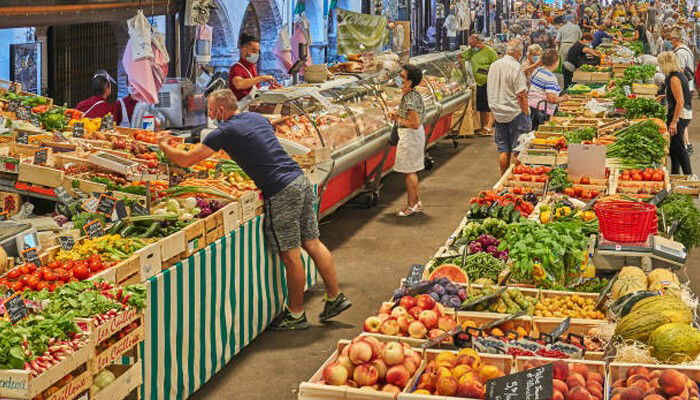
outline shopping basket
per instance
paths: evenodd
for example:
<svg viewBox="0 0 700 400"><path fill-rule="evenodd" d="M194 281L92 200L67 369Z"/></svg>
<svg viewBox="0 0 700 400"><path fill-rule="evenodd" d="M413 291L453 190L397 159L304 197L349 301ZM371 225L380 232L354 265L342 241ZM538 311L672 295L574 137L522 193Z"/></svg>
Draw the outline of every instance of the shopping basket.
<svg viewBox="0 0 700 400"><path fill-rule="evenodd" d="M647 203L633 202L604 202L602 203L597 203L594 208L599 221L599 228L605 239L613 242L634 243L645 242L650 234L657 234L657 225L656 206Z"/></svg>

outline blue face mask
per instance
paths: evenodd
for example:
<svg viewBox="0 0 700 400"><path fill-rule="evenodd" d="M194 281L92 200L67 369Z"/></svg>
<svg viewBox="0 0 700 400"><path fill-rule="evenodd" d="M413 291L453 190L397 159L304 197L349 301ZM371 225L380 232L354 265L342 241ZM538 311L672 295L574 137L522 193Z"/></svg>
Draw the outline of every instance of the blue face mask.
<svg viewBox="0 0 700 400"><path fill-rule="evenodd" d="M533 62L535 62L535 63L539 61L540 60L540 56L533 56Z"/></svg>
<svg viewBox="0 0 700 400"><path fill-rule="evenodd" d="M673 50L673 46L671 42L666 40L665 40L663 44L663 49L666 51L671 51Z"/></svg>
<svg viewBox="0 0 700 400"><path fill-rule="evenodd" d="M403 86L403 80L401 76L396 76L394 79L394 81L398 88L402 88Z"/></svg>

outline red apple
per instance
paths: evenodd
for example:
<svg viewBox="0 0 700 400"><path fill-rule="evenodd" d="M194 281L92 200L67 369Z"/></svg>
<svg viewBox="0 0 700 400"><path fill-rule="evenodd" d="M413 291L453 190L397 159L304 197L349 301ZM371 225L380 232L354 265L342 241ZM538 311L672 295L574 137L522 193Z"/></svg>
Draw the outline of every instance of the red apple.
<svg viewBox="0 0 700 400"><path fill-rule="evenodd" d="M399 307L396 307L392 310L391 315L392 317L397 318L400 316L404 315L408 315L408 310L401 306L397 306Z"/></svg>
<svg viewBox="0 0 700 400"><path fill-rule="evenodd" d="M438 318L438 328L444 331L448 331L456 327L457 324L454 318L450 316L442 316Z"/></svg>
<svg viewBox="0 0 700 400"><path fill-rule="evenodd" d="M430 295L426 294L421 294L416 297L417 303L418 306L423 308L425 310L430 310L434 307L436 303L435 301Z"/></svg>
<svg viewBox="0 0 700 400"><path fill-rule="evenodd" d="M419 319L425 326L428 329L432 329L436 327L437 325L437 315L434 311L427 309L429 310L425 310L420 314Z"/></svg>
<svg viewBox="0 0 700 400"><path fill-rule="evenodd" d="M341 355L343 354L339 355L336 361L347 369L349 377L350 375L351 377L354 371L355 365L352 363L347 355ZM348 347L350 346L345 346Z"/></svg>
<svg viewBox="0 0 700 400"><path fill-rule="evenodd" d="M413 321L409 326L408 332L410 336L410 337L414 338L421 339L425 338L427 333L427 329L424 324L420 321Z"/></svg>
<svg viewBox="0 0 700 400"><path fill-rule="evenodd" d="M410 378L409 372L405 366L401 365L392 366L387 372L386 377L387 383L397 386L400 388L404 388L408 382Z"/></svg>
<svg viewBox="0 0 700 400"><path fill-rule="evenodd" d="M388 368L388 367L382 358L377 358L371 362L372 366L373 366L377 369L378 373L378 378L379 380L383 380L385 379Z"/></svg>
<svg viewBox="0 0 700 400"><path fill-rule="evenodd" d="M365 363L369 361L373 358L373 351L372 346L368 343L363 341L359 341L349 345L348 356L350 360L353 364L357 365Z"/></svg>
<svg viewBox="0 0 700 400"><path fill-rule="evenodd" d="M418 368L419 363L418 365L413 361L414 360L409 358L405 358L402 364L408 370L410 375L414 374Z"/></svg>
<svg viewBox="0 0 700 400"><path fill-rule="evenodd" d="M378 379L378 373L377 369L373 366L369 364L363 364L357 366L354 371L353 375L353 379L358 386L370 386L376 384Z"/></svg>
<svg viewBox="0 0 700 400"><path fill-rule="evenodd" d="M380 321L380 323L382 323L386 320L390 318L392 316L389 314L380 314L376 317L378 317Z"/></svg>
<svg viewBox="0 0 700 400"><path fill-rule="evenodd" d="M370 344L372 348L373 355L372 356L372 360L378 357L382 350L385 344L376 338L372 336L360 336L361 340Z"/></svg>
<svg viewBox="0 0 700 400"><path fill-rule="evenodd" d="M405 358L409 358L413 360L416 365L420 365L420 364L422 360L421 355L417 352L409 348L410 349L404 349L404 352Z"/></svg>
<svg viewBox="0 0 700 400"><path fill-rule="evenodd" d="M338 362L332 362L325 367L323 371L323 379L326 384L331 385L339 386L347 384L348 375L348 371L343 365Z"/></svg>
<svg viewBox="0 0 700 400"><path fill-rule="evenodd" d="M399 326L397 321L395 317L390 317L381 324L380 331L383 334L388 335L395 336L398 334L399 330Z"/></svg>
<svg viewBox="0 0 700 400"><path fill-rule="evenodd" d="M393 303L387 302L388 303L383 303L379 310L378 314L390 314L392 310Z"/></svg>
<svg viewBox="0 0 700 400"><path fill-rule="evenodd" d="M418 306L415 306L410 309L409 308L409 313L414 319L418 319L421 313L424 309L423 308Z"/></svg>
<svg viewBox="0 0 700 400"><path fill-rule="evenodd" d="M413 307L417 305L417 301L415 297L411 296L406 296L402 297L399 303L404 309L409 310Z"/></svg>
<svg viewBox="0 0 700 400"><path fill-rule="evenodd" d="M413 317L409 315L404 315L406 316L401 316L397 318L397 322L399 326L399 331L404 334L407 334L410 323L414 321Z"/></svg>
<svg viewBox="0 0 700 400"><path fill-rule="evenodd" d="M439 303L435 303L435 306L433 307L433 311L435 311L438 316L439 317L445 315L445 308L443 304Z"/></svg>
<svg viewBox="0 0 700 400"><path fill-rule="evenodd" d="M404 361L404 349L402 345L396 342L391 342L386 344L381 355L382 359L385 361L388 366L398 365Z"/></svg>
<svg viewBox="0 0 700 400"><path fill-rule="evenodd" d="M363 328L364 332L378 333L380 329L381 323L380 319L376 316L371 316L367 318L366 319L364 323Z"/></svg>

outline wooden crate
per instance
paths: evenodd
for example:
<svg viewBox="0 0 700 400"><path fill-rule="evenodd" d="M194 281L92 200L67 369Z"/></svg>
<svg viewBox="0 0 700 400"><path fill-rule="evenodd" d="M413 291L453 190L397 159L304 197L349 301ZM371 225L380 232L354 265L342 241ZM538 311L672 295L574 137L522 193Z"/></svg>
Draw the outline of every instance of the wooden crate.
<svg viewBox="0 0 700 400"><path fill-rule="evenodd" d="M223 226L219 226L209 231L207 231L206 236L206 242L207 244L211 244L215 242L224 236L224 231Z"/></svg>
<svg viewBox="0 0 700 400"><path fill-rule="evenodd" d="M258 204L259 200L259 196L258 192L254 191L246 191L239 199L241 206L241 223L247 222L253 219L256 215L256 208Z"/></svg>
<svg viewBox="0 0 700 400"><path fill-rule="evenodd" d="M94 346L95 346L103 342L133 322L138 320L142 325L143 321L143 314L134 309L129 309L118 312L117 316L102 324L98 324L96 318L77 318L76 322L86 327Z"/></svg>
<svg viewBox="0 0 700 400"><path fill-rule="evenodd" d="M161 268L161 251L159 242L147 246L133 253L139 258L140 274L140 279L142 282L160 272Z"/></svg>
<svg viewBox="0 0 700 400"><path fill-rule="evenodd" d="M670 177L670 182L674 193L686 194L697 197L700 196L700 181L692 181L687 179L687 176L683 175L674 175Z"/></svg>
<svg viewBox="0 0 700 400"><path fill-rule="evenodd" d="M606 83L612 79L612 73L610 72L601 72L597 71L591 73L591 78L590 80L594 82L604 82Z"/></svg>
<svg viewBox="0 0 700 400"><path fill-rule="evenodd" d="M572 80L575 82L590 82L592 77L592 72L587 72L579 70L575 70L573 74Z"/></svg>
<svg viewBox="0 0 700 400"><path fill-rule="evenodd" d="M593 328L607 322L603 320L586 320L572 319L568 329L563 336L566 337L568 333L571 333L585 337L588 332ZM549 318L535 317L533 322L537 332L548 333L552 332L557 327L561 324L562 320L558 319ZM604 351L586 351L584 354L584 360L601 361L604 357Z"/></svg>
<svg viewBox="0 0 700 400"><path fill-rule="evenodd" d="M537 357L517 357L515 360L515 368L518 373L529 369L527 364L531 364L533 368L559 361L562 361L568 364L578 363L579 364L585 364L588 368L590 372L598 372L604 379L603 390L607 388L608 380L606 376L606 366L605 362L600 361L573 359L561 359ZM606 390L603 394L608 393Z"/></svg>
<svg viewBox="0 0 700 400"><path fill-rule="evenodd" d="M159 243L161 254L161 261L165 262L167 260L169 261L177 257L177 261L186 253L187 247L187 243L184 230L180 230L167 237L159 239Z"/></svg>
<svg viewBox="0 0 700 400"><path fill-rule="evenodd" d="M231 202L218 211L217 212L221 214L221 218L224 232L224 234L231 232L239 228L242 222L242 210L240 202Z"/></svg>
<svg viewBox="0 0 700 400"><path fill-rule="evenodd" d="M111 268L115 270L115 280L117 284L123 286L123 282L135 276L136 276L139 282L141 281L140 276L140 259L139 255L133 255L127 259L120 262Z"/></svg>
<svg viewBox="0 0 700 400"><path fill-rule="evenodd" d="M45 398L47 400L64 400L75 399L81 393L87 390L92 386L93 380L93 376L87 368L81 374L75 377L53 394Z"/></svg>
<svg viewBox="0 0 700 400"><path fill-rule="evenodd" d="M30 371L26 370L0 370L0 396L13 398L28 399L32 399L81 365L85 364L94 352L93 342L89 342L77 350L71 353L61 362L53 366L37 377L32 377Z"/></svg>
<svg viewBox="0 0 700 400"><path fill-rule="evenodd" d="M50 167L31 164L21 163L19 166L19 172L18 181L25 182L50 187L57 187L62 186L65 174L64 171L58 170Z"/></svg>
<svg viewBox="0 0 700 400"><path fill-rule="evenodd" d="M202 219L197 219L183 229L185 236L186 256L190 256L202 249L206 246L205 227L205 221Z"/></svg>
<svg viewBox="0 0 700 400"><path fill-rule="evenodd" d="M106 367L116 376L116 380L100 391L96 391L91 388L90 392L89 399L94 400L120 400L124 399L135 389L143 383L142 367L142 363L140 360L131 365L124 365L114 364Z"/></svg>
<svg viewBox="0 0 700 400"><path fill-rule="evenodd" d="M670 369L674 369L684 374L689 378L696 382L700 382L700 366L680 365L656 364L623 363L623 362L611 362L608 366L608 375L606 381L611 389L615 381L622 378L626 378L626 374L628 370L634 367L645 367L651 372L655 370L659 370L662 371Z"/></svg>
<svg viewBox="0 0 700 400"><path fill-rule="evenodd" d="M143 326L140 326L104 350L98 353L95 348L94 354L90 359L88 363L91 373L96 374L114 361L119 357L131 350L137 345L144 340L145 334L145 330Z"/></svg>

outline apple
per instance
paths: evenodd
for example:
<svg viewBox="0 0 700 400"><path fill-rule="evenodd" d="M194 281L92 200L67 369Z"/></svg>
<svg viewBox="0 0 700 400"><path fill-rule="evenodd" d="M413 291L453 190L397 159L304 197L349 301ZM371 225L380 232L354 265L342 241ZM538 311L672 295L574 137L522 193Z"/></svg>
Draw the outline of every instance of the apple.
<svg viewBox="0 0 700 400"><path fill-rule="evenodd" d="M379 358L377 358L371 362L372 366L373 366L377 369L378 373L378 378L379 380L383 380L385 379L388 368L387 364L385 363L383 359Z"/></svg>
<svg viewBox="0 0 700 400"><path fill-rule="evenodd" d="M419 353L409 348L410 349L404 349L404 354L406 358L409 358L413 360L416 365L420 365L422 360L422 359Z"/></svg>
<svg viewBox="0 0 700 400"><path fill-rule="evenodd" d="M380 322L381 323L382 323L391 317L390 314L379 314L377 317L379 318Z"/></svg>
<svg viewBox="0 0 700 400"><path fill-rule="evenodd" d="M428 334L428 338L431 339L431 340L436 338L445 333L446 332L441 329L435 328L436 329L431 329Z"/></svg>
<svg viewBox="0 0 700 400"><path fill-rule="evenodd" d="M350 376L352 376L355 366L350 360L348 356L346 355L341 355L343 354L339 355L336 361L347 369L349 377ZM345 346L348 347L350 346Z"/></svg>
<svg viewBox="0 0 700 400"><path fill-rule="evenodd" d="M399 303L405 310L409 310L413 307L417 305L417 301L415 297L411 296L406 296L402 297Z"/></svg>
<svg viewBox="0 0 700 400"><path fill-rule="evenodd" d="M402 364L408 370L410 375L413 375L416 371L418 367L419 364L414 363L413 359L407 358L405 358Z"/></svg>
<svg viewBox="0 0 700 400"><path fill-rule="evenodd" d="M347 384L348 374L348 370L341 363L337 362L332 362L325 367L323 371L323 379L326 384L331 385L339 386Z"/></svg>
<svg viewBox="0 0 700 400"><path fill-rule="evenodd" d="M381 355L382 358L386 363L389 366L400 364L404 361L404 349L402 345L396 342L391 342L386 344Z"/></svg>
<svg viewBox="0 0 700 400"><path fill-rule="evenodd" d="M371 345L373 354L371 359L373 360L377 358L381 352L384 346L384 343L380 341L376 338L372 336L360 336L361 340L370 344Z"/></svg>
<svg viewBox="0 0 700 400"><path fill-rule="evenodd" d="M455 396L458 390L459 384L458 380L452 376L447 376L445 377L441 377L437 380L436 385L436 394L443 396ZM480 396L475 398L481 398Z"/></svg>
<svg viewBox="0 0 700 400"><path fill-rule="evenodd" d="M386 384L382 389L381 391L384 392L396 393L400 393L401 391L402 390L398 387L390 384Z"/></svg>
<svg viewBox="0 0 700 400"><path fill-rule="evenodd" d="M456 323L455 319L450 316L447 316L443 315L438 318L438 328L444 331L448 331L456 327L457 323Z"/></svg>
<svg viewBox="0 0 700 400"><path fill-rule="evenodd" d="M353 374L353 379L358 386L371 386L377 383L378 377L379 375L377 369L373 366L369 364L361 364L356 367Z"/></svg>
<svg viewBox="0 0 700 400"><path fill-rule="evenodd" d="M485 393L484 392L484 388L480 381L476 380L469 380L459 384L457 391L457 396L471 398L483 398Z"/></svg>
<svg viewBox="0 0 700 400"><path fill-rule="evenodd" d="M430 295L426 294L421 294L416 297L417 303L418 306L423 308L425 310L430 310L434 307L436 303L435 301Z"/></svg>
<svg viewBox="0 0 700 400"><path fill-rule="evenodd" d="M398 334L399 330L399 326L397 321L395 317L391 317L387 319L381 324L380 331L381 333L387 335L395 336Z"/></svg>
<svg viewBox="0 0 700 400"><path fill-rule="evenodd" d="M408 369L403 365L395 365L390 368L387 372L386 377L386 382L393 385L397 386L400 388L404 388L410 379L410 375Z"/></svg>
<svg viewBox="0 0 700 400"><path fill-rule="evenodd" d="M378 333L380 330L381 323L380 319L376 316L371 316L367 318L366 319L364 323L363 328L364 332Z"/></svg>
<svg viewBox="0 0 700 400"><path fill-rule="evenodd" d="M392 303L386 302L388 303L383 303L379 310L378 314L390 314L392 310L393 303Z"/></svg>
<svg viewBox="0 0 700 400"><path fill-rule="evenodd" d="M414 338L421 339L425 338L427 333L427 329L424 324L420 321L414 321L409 325L408 332L410 336L410 337Z"/></svg>
<svg viewBox="0 0 700 400"><path fill-rule="evenodd" d="M392 310L391 315L392 317L397 318L400 316L404 315L408 315L408 313L407 309L401 306L397 306L399 307L396 307Z"/></svg>
<svg viewBox="0 0 700 400"><path fill-rule="evenodd" d="M397 318L397 322L399 327L399 331L402 333L406 334L408 332L408 328L411 322L415 321L414 320L410 315L405 315Z"/></svg>
<svg viewBox="0 0 700 400"><path fill-rule="evenodd" d="M348 356L350 360L353 364L357 365L365 363L369 361L373 358L373 351L372 346L368 343L364 341L359 341L349 345Z"/></svg>
<svg viewBox="0 0 700 400"><path fill-rule="evenodd" d="M445 309L444 305L440 303L436 303L434 307L432 309L438 316L439 317L445 315Z"/></svg>
<svg viewBox="0 0 700 400"><path fill-rule="evenodd" d="M420 313L424 310L423 308L418 306L415 306L410 309L409 310L409 315L413 317L414 319L418 319L420 315Z"/></svg>
<svg viewBox="0 0 700 400"><path fill-rule="evenodd" d="M424 310L420 315L418 319L424 324L427 329L432 329L436 327L437 325L437 319L438 319L437 315L434 311L430 310Z"/></svg>

